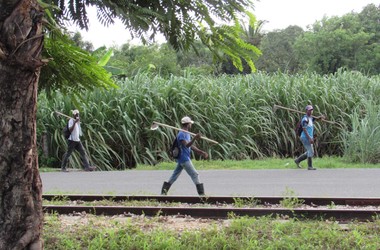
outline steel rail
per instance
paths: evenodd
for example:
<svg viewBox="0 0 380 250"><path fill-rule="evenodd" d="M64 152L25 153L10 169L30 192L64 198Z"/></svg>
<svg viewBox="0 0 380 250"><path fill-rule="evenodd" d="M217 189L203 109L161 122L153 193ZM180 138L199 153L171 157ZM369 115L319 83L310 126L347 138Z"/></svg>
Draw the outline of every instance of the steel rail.
<svg viewBox="0 0 380 250"><path fill-rule="evenodd" d="M227 218L231 215L240 216L248 216L252 217L267 216L273 217L284 216L295 218L312 219L333 219L339 221L348 221L352 220L367 221L372 221L380 215L380 210L354 209L315 209L293 208L291 209L281 208L212 208L194 207L190 208L186 207L142 207L120 206L70 206L48 205L43 207L44 212L49 213L68 214L83 213L87 213L95 215L103 215L107 216L122 215L138 215L155 216L159 215L166 216L176 216L174 215L190 216L196 218L203 218L222 219Z"/></svg>
<svg viewBox="0 0 380 250"><path fill-rule="evenodd" d="M364 206L380 206L380 198L372 197L364 197L360 198L352 197L310 197L282 196L284 197L276 196L263 197L235 196L236 197L228 196L206 196L202 197L196 196L163 196L159 195L153 196L133 195L129 196L123 195L91 195L69 194L44 194L42 198L49 201L56 200L66 200L71 201L80 200L89 202L99 200L122 201L144 201L148 200L162 202L175 202L193 204L199 203L216 204L232 204L240 202L255 202L258 204L278 204L285 199L294 199L302 202L302 204L314 206L333 205Z"/></svg>

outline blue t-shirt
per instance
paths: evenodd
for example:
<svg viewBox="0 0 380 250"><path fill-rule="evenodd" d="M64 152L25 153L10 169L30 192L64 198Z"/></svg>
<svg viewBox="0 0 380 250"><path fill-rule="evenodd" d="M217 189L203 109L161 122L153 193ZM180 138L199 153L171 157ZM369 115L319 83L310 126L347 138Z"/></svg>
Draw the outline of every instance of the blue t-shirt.
<svg viewBox="0 0 380 250"><path fill-rule="evenodd" d="M191 147L189 148L182 144L183 139L184 140L188 142L192 141L191 140L190 134L182 131L180 131L177 136L177 139L180 146L181 152L180 156L177 161L179 163L183 163L190 160L191 151Z"/></svg>
<svg viewBox="0 0 380 250"><path fill-rule="evenodd" d="M313 123L315 119L313 117L309 117L306 115L305 114L301 121L303 128L306 128L306 130L310 137L313 138L313 132L314 130ZM302 131L301 136L301 138L309 139L308 138L305 134L304 131Z"/></svg>

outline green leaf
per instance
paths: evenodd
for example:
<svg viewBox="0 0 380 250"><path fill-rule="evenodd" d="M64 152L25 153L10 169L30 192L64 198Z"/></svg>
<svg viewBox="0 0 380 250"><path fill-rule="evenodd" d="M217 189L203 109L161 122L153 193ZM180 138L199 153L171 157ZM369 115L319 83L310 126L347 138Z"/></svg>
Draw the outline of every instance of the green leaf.
<svg viewBox="0 0 380 250"><path fill-rule="evenodd" d="M98 61L98 65L104 67L108 62L112 56L113 54L113 49L109 49L103 57Z"/></svg>

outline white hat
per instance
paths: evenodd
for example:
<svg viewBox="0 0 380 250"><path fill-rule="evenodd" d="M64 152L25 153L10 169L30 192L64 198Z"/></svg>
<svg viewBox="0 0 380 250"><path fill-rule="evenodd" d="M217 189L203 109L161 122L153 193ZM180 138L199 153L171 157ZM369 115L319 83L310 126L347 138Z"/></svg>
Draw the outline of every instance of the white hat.
<svg viewBox="0 0 380 250"><path fill-rule="evenodd" d="M305 111L313 110L313 106L311 105L307 105L305 109L307 110Z"/></svg>
<svg viewBox="0 0 380 250"><path fill-rule="evenodd" d="M192 124L195 122L193 121L192 121L190 117L186 116L181 119L181 123L184 124L191 123Z"/></svg>
<svg viewBox="0 0 380 250"><path fill-rule="evenodd" d="M73 116L74 115L79 114L79 111L76 109L72 111Z"/></svg>

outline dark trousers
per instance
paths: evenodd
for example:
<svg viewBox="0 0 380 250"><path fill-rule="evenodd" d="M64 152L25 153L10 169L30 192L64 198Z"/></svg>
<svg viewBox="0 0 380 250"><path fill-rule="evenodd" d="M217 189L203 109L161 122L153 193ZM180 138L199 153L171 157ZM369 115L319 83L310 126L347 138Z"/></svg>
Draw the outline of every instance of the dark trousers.
<svg viewBox="0 0 380 250"><path fill-rule="evenodd" d="M61 167L62 169L66 169L66 166L68 162L69 158L74 150L77 150L80 154L83 164L84 169L90 168L89 167L89 162L86 155L84 148L81 142L79 141L74 141L68 140L68 149L66 153L64 154L63 161Z"/></svg>

